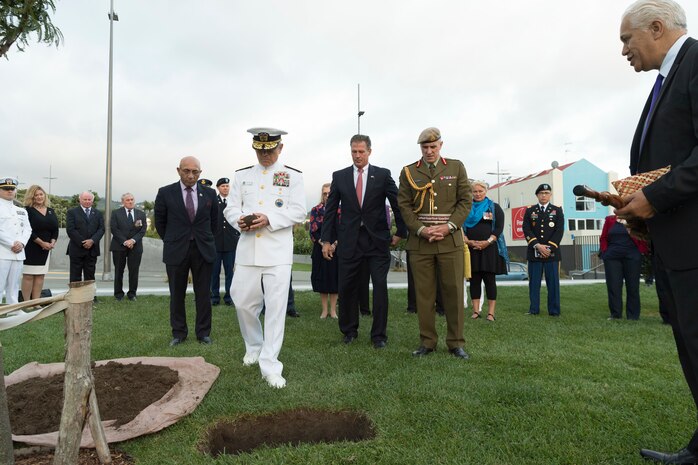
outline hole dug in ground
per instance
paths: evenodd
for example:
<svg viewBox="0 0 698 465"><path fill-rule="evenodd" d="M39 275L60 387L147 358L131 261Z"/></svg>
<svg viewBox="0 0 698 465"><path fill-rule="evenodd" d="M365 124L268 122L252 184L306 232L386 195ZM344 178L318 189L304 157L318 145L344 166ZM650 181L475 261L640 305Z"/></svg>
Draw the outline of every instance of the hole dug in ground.
<svg viewBox="0 0 698 465"><path fill-rule="evenodd" d="M202 451L215 457L224 454L235 455L248 452L263 446L274 447L285 444L298 445L305 443L327 443L345 441L356 442L375 438L375 427L368 417L361 413L349 411L332 411L296 409L257 416L246 415L234 420L222 420L213 425L206 433L204 441L201 447Z"/></svg>

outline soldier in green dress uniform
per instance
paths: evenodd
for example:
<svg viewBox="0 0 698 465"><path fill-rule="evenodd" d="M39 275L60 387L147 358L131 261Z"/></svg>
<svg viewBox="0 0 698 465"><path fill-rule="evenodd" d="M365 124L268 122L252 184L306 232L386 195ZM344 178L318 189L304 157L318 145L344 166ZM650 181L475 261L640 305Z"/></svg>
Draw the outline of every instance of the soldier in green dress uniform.
<svg viewBox="0 0 698 465"><path fill-rule="evenodd" d="M464 268L464 244L461 226L468 215L472 204L472 191L464 165L460 160L443 158L440 154L443 143L439 129L431 127L423 130L418 139L422 154L421 159L401 169L398 204L409 233L405 249L409 252L410 266L414 276L421 345L412 355L423 356L433 353L437 344L436 321L434 309L437 285L441 290L447 323L446 344L451 354L462 359L469 359L468 354L464 350L463 322Z"/></svg>

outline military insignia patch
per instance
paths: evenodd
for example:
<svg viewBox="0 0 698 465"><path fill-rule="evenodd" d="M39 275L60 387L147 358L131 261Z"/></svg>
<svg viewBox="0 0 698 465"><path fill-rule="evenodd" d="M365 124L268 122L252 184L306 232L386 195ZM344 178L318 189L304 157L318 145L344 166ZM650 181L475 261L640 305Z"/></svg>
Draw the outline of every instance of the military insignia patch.
<svg viewBox="0 0 698 465"><path fill-rule="evenodd" d="M280 208L281 207L284 205L284 201L280 198L275 200L275 205Z"/></svg>
<svg viewBox="0 0 698 465"><path fill-rule="evenodd" d="M273 176L273 185L276 186L289 187L290 185L290 177L288 172L285 172L281 171L279 172L275 172Z"/></svg>

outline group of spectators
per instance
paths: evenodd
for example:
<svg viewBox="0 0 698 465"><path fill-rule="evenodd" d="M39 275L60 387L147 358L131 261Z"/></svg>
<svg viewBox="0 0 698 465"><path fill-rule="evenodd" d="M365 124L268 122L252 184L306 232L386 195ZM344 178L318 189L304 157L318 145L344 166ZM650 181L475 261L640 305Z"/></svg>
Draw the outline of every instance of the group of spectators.
<svg viewBox="0 0 698 465"><path fill-rule="evenodd" d="M507 273L508 255L503 235L504 214L500 206L487 197L488 184L480 181L469 182L461 162L440 157L442 142L438 128L427 128L418 138L423 157L402 170L399 190L387 169L368 164L372 145L369 136L357 135L350 140L352 166L334 173L331 182L322 185L320 203L310 210L309 231L313 244L311 281L313 290L321 295L322 311L320 317L338 319L344 343L351 344L358 336L359 312L365 313L360 296L368 294L368 279L373 282L373 320L369 338L377 350L387 345L389 247L406 237L411 303L419 315L421 343L414 356L428 355L435 349L437 337L433 320L434 310L448 317L447 347L454 355L464 359L462 310L464 299L461 276L469 280L474 320L480 317L483 283L488 302L486 319L494 322L497 296L496 275ZM264 376L281 376L278 359L288 295L292 295L290 268L292 243L275 236L291 234L291 227L304 219L298 185L302 177L299 171L278 163L283 131L254 127L253 143L260 164L236 171L237 184L228 178L217 179L215 193L212 182L201 177L200 161L193 157L184 157L177 168L180 180L159 190L155 203L155 227L165 243L163 253L170 289L170 317L173 347L184 342L188 335L184 299L190 275L196 297L196 337L200 343L211 344L211 305L237 303L242 330L247 342L245 364L256 363L262 355L266 338L258 316L263 311L267 316L267 333L274 335ZM24 210L14 206L18 237L11 276L22 270L21 295L30 300L40 297L51 253L58 240L58 220L45 191L38 185L29 186L24 198ZM540 278L547 277L549 315L559 316L559 245L565 223L562 208L550 204L551 187L544 183L535 190L539 203L528 208L524 216L523 228L528 244L530 303L528 314L539 314ZM630 238L625 228L608 217L601 238L601 250L606 268L611 318L621 318L621 282L626 281L628 318L639 318L639 278L640 254L647 252L643 243ZM148 219L128 192L121 197L122 206L111 213L111 249L115 265L114 298L136 300L140 262ZM93 207L94 195L85 191L78 196L80 205L66 212L70 281L93 280L105 224L101 213ZM17 180L5 177L1 187L4 200L15 200ZM10 286L19 279L5 279L9 304L17 294ZM269 272L279 262L279 248L284 249L283 272ZM235 258L241 233L248 243ZM128 291L122 290L125 267L129 270ZM220 290L220 270L225 271L224 292ZM391 232L391 208L395 219L396 233ZM405 218L417 229L411 234ZM444 251L451 251L450 258L444 262ZM286 188L295 186L293 198ZM242 274L233 272L235 263ZM275 158L266 153L278 151Z"/></svg>

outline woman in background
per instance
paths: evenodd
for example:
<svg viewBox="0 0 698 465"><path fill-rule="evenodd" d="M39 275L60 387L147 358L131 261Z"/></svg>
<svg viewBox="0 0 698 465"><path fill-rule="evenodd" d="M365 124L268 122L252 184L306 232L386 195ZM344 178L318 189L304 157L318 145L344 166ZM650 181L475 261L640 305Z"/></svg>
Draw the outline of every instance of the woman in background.
<svg viewBox="0 0 698 465"><path fill-rule="evenodd" d="M28 213L28 217L32 230L31 236L25 250L26 258L24 262L21 288L23 300L36 299L40 297L44 282L49 266L50 252L55 246L58 236L58 220L53 209L49 207L49 198L45 191L38 185L32 185L27 189L24 199L24 205Z"/></svg>
<svg viewBox="0 0 698 465"><path fill-rule="evenodd" d="M338 264L336 256L330 261L323 258L322 249L322 244L320 243L321 231L325 213L325 206L330 190L330 183L326 183L322 186L320 203L311 209L309 233L313 244L313 248L311 256L312 262L311 282L313 291L321 294L322 308L321 319L327 318L328 314L328 299L329 301L329 315L336 320L337 316L336 312L338 293ZM331 247L336 248L336 241Z"/></svg>
<svg viewBox="0 0 698 465"><path fill-rule="evenodd" d="M465 243L469 247L471 264L470 295L473 308L472 318L477 319L480 315L481 283L484 282L488 303L487 321L494 321L497 292L495 274L507 274L506 263L504 253L499 251L497 240L503 231L504 221L504 214L500 206L487 197L487 184L481 181L472 181L473 203L470 213L462 227L465 237Z"/></svg>
<svg viewBox="0 0 698 465"><path fill-rule="evenodd" d="M610 314L609 320L622 319L622 294L623 284L625 280L626 292L626 319L631 320L638 320L640 315L640 281L642 261L642 255L648 253L648 247L646 242L634 238L630 236L625 226L617 222L617 218L614 214L606 217L600 238L600 255L604 262L605 276Z"/></svg>

